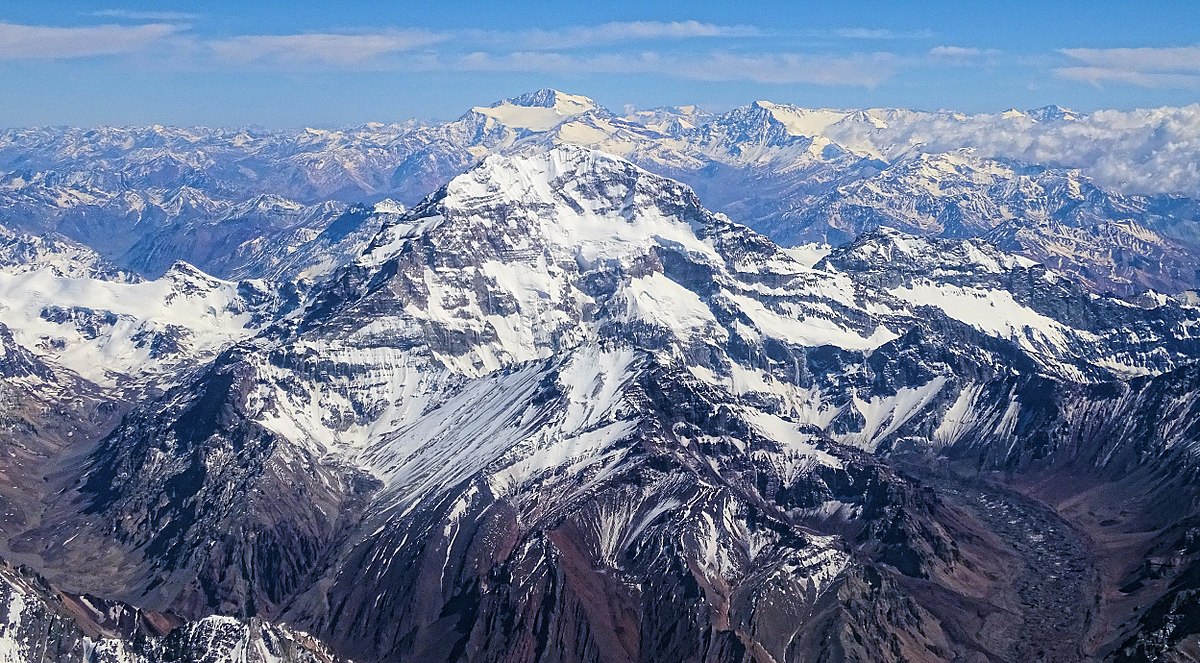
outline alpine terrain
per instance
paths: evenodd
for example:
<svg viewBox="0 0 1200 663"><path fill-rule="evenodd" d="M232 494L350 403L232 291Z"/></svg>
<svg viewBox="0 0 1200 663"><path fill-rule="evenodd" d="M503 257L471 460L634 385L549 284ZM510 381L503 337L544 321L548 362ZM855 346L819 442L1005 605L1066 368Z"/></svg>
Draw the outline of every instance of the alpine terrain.
<svg viewBox="0 0 1200 663"><path fill-rule="evenodd" d="M689 107L615 113L580 95L542 90L472 109L456 120L299 131L163 127L35 128L0 133L0 662L413 662L1200 661L1200 189L1149 149L1194 109L1086 115L1055 107L987 115L883 109L829 110L758 101L722 114ZM1049 148L1085 136L1109 159ZM1114 175L1142 168L1144 180Z"/></svg>

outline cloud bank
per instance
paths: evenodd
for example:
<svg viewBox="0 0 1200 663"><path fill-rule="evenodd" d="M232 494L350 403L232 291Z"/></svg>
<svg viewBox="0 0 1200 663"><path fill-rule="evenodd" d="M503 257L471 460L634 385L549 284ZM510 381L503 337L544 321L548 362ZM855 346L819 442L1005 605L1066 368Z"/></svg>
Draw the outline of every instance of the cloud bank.
<svg viewBox="0 0 1200 663"><path fill-rule="evenodd" d="M1127 84L1150 88L1200 89L1200 46L1161 48L1113 48L1109 49L1079 48L1063 49L1059 52L1077 63L1056 69L1058 75L1065 78L1099 85L1108 82Z"/></svg>
<svg viewBox="0 0 1200 663"><path fill-rule="evenodd" d="M133 53L143 50L181 32L182 26L166 23L153 23L133 26L115 25L101 25L82 27L53 27L24 25L0 22L0 59L10 60L25 59L64 59Z"/></svg>
<svg viewBox="0 0 1200 663"><path fill-rule="evenodd" d="M674 42L761 39L765 33L753 26L713 24L691 20L670 22L652 21L613 22L549 29L511 31L391 29L338 33L256 34L207 39L188 31L185 25L164 22L72 28L0 24L0 59L58 58L62 59L106 55L165 55L173 64L195 68L245 67L288 70L342 69L392 71L492 71L569 74L635 74L705 81L746 81L777 84L801 83L834 86L874 87L894 74L903 60L889 52L834 54L717 50L678 52L669 48ZM114 18L177 19L193 16L180 13L101 10L92 14ZM861 39L897 38L900 34L879 30L849 29L844 36ZM600 49L596 47L652 41L656 50Z"/></svg>
<svg viewBox="0 0 1200 663"><path fill-rule="evenodd" d="M1038 123L1026 118L1007 118L999 114L964 115L947 112L923 114L903 112L888 119L888 127L880 129L861 125L833 126L827 137L843 144L869 144L877 146L890 158L899 158L910 146L921 144L925 151L943 152L971 146L983 155L1081 169L1104 187L1127 193L1177 193L1200 198L1200 163L1194 157L1200 153L1200 104L1187 106L1127 111L1104 110L1085 115L1074 121Z"/></svg>

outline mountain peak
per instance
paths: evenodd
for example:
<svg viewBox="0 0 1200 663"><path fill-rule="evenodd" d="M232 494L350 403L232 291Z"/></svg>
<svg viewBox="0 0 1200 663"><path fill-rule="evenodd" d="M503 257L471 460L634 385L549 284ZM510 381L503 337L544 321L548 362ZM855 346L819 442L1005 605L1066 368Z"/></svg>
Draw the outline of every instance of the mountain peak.
<svg viewBox="0 0 1200 663"><path fill-rule="evenodd" d="M789 136L817 137L822 135L828 127L849 117L853 112L843 110L819 108L807 108L786 104L781 104L765 100L757 100L748 106L734 111L730 116L747 116L755 118L762 122L778 124Z"/></svg>
<svg viewBox="0 0 1200 663"><path fill-rule="evenodd" d="M486 225L489 242L522 245L531 237L538 237L531 246L559 246L585 263L600 258L629 258L654 237L668 237L701 253L708 251L695 238L689 223L701 223L706 214L691 189L675 181L648 172L619 157L573 145L564 145L528 155L491 155L474 168L450 181L439 194L386 226L361 259L367 264L377 264L389 258L410 239L450 224L459 230Z"/></svg>
<svg viewBox="0 0 1200 663"><path fill-rule="evenodd" d="M1067 122L1077 121L1082 117L1079 113L1061 106L1053 104L1026 111L1025 114L1040 122L1066 121Z"/></svg>
<svg viewBox="0 0 1200 663"><path fill-rule="evenodd" d="M585 96L569 94L546 88L503 100L486 107L474 107L472 111L510 128L538 132L548 131L568 119L601 109L593 100Z"/></svg>
<svg viewBox="0 0 1200 663"><path fill-rule="evenodd" d="M494 104L493 108L504 104L534 108L552 108L568 110L575 114L594 109L598 107L595 101L586 96L570 94L550 88L543 88L516 96Z"/></svg>
<svg viewBox="0 0 1200 663"><path fill-rule="evenodd" d="M215 288L222 286L224 282L183 260L177 260L163 273L162 280L202 287Z"/></svg>
<svg viewBox="0 0 1200 663"><path fill-rule="evenodd" d="M994 274L1032 268L1036 263L1030 259L1007 253L978 238L956 239L913 235L887 226L880 226L862 234L851 243L835 249L825 261L840 270L862 272L866 271L930 275L936 273L963 272Z"/></svg>

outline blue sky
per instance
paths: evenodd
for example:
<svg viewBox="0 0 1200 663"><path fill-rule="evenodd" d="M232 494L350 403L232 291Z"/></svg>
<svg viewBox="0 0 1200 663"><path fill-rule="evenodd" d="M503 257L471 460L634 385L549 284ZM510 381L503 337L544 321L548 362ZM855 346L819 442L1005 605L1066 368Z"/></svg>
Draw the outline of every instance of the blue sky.
<svg viewBox="0 0 1200 663"><path fill-rule="evenodd" d="M1057 104L1084 110L1190 104L1200 101L1200 4L1194 0L1163 2L1076 1L1038 2L657 2L613 0L603 3L455 2L450 3L257 1L96 3L65 0L49 3L3 3L0 17L0 126L75 124L339 125L410 118L452 119L469 107L544 86L589 95L612 109L696 103L720 110L761 98L810 106L948 108L974 112Z"/></svg>

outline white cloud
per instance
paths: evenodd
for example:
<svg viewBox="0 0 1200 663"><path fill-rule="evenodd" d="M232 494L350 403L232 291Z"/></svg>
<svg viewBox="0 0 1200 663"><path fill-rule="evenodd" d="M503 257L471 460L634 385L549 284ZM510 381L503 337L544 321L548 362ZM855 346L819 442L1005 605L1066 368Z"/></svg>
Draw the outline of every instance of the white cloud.
<svg viewBox="0 0 1200 663"><path fill-rule="evenodd" d="M322 33L279 35L244 35L205 43L219 61L232 64L264 64L309 65L317 64L352 65L369 62L388 55L410 51L449 40L449 35L421 30L391 30L382 32L357 34Z"/></svg>
<svg viewBox="0 0 1200 663"><path fill-rule="evenodd" d="M190 21L200 18L200 14L188 12L166 11L150 11L115 9L105 9L87 13L87 15L104 18L113 18L137 21Z"/></svg>
<svg viewBox="0 0 1200 663"><path fill-rule="evenodd" d="M1074 121L1050 123L1021 123L1008 120L998 114L966 116L954 113L902 114L888 118L888 127L884 129L851 123L831 129L827 137L843 144L874 144L894 158L899 158L910 145L921 144L929 152L944 152L974 146L983 156L996 156L1028 162L1081 168L1103 187L1129 193L1180 193L1190 196L1200 196L1200 165L1194 157L1200 150L1200 108L1199 104L1183 107L1123 111L1105 110L1083 115Z"/></svg>
<svg viewBox="0 0 1200 663"><path fill-rule="evenodd" d="M677 40L681 39L754 37L762 34L759 29L751 26L720 25L689 20L677 22L612 22L591 26L575 26L550 30L531 30L512 33L496 32L486 32L478 33L482 41L495 41L527 49L562 50L584 46L642 40Z"/></svg>
<svg viewBox="0 0 1200 663"><path fill-rule="evenodd" d="M1200 46L1157 48L1119 48L1103 49L1081 48L1061 49L1062 54L1076 61L1077 65L1061 67L1054 72L1061 77L1099 85L1106 82L1120 83L1152 88L1200 88Z"/></svg>
<svg viewBox="0 0 1200 663"><path fill-rule="evenodd" d="M562 28L557 30L432 32L420 30L398 30L349 34L248 35L201 43L219 62L229 65L363 67L384 70L421 71L498 71L571 74L647 74L696 80L875 86L893 74L898 58L888 53L853 54L844 56L781 53L759 54L736 54L719 52L676 54L619 51L577 54L575 48L642 40L666 40L749 37L762 34L757 28L685 21L679 22L624 22Z"/></svg>
<svg viewBox="0 0 1200 663"><path fill-rule="evenodd" d="M1001 51L994 49L984 49L972 47L965 47L946 45L939 45L930 49L929 55L936 58L949 59L956 59L963 60L998 55Z"/></svg>
<svg viewBox="0 0 1200 663"><path fill-rule="evenodd" d="M164 23L155 23L133 26L111 25L100 25L83 27L66 27L36 26L7 23L0 23L0 59L63 59L129 53L142 50L180 31L181 26Z"/></svg>
<svg viewBox="0 0 1200 663"><path fill-rule="evenodd" d="M1060 50L1063 54L1091 66L1142 71L1177 71L1200 72L1200 45L1187 47L1155 48L1122 48L1100 49L1077 48Z"/></svg>
<svg viewBox="0 0 1200 663"><path fill-rule="evenodd" d="M854 27L833 30L833 34L839 37L847 39L878 40L907 39L919 39L932 37L933 33L927 30L911 31L896 31L887 29Z"/></svg>
<svg viewBox="0 0 1200 663"><path fill-rule="evenodd" d="M574 26L551 30L527 30L514 32L467 30L437 32L414 29L401 29L344 33L324 33L277 35L243 35L202 43L222 62L233 64L318 65L334 66L361 65L383 68L396 68L398 63L386 61L389 56L439 44L446 45L442 50L448 57L453 48L471 51L500 46L507 50L558 52L576 48L640 40L667 40L745 37L760 35L760 30L747 26L728 26L690 21L676 22L613 22L589 26Z"/></svg>
<svg viewBox="0 0 1200 663"><path fill-rule="evenodd" d="M406 71L499 71L576 74L637 74L705 81L742 81L872 87L891 77L905 63L893 53L880 52L840 54L772 53L766 44L756 40L757 52L691 52L578 49L640 41L662 42L678 40L727 39L770 36L753 26L721 25L690 20L673 22L615 22L547 30L496 31L462 30L382 29L340 33L252 34L210 39L188 30L188 26L161 22L138 25L103 25L73 28L28 26L0 23L0 59L77 57L146 51L154 45L164 46L162 62L187 67L291 69L304 71L316 68ZM96 13L112 17L184 17L178 14L107 9ZM896 38L903 33L850 28L843 32L856 38Z"/></svg>
<svg viewBox="0 0 1200 663"><path fill-rule="evenodd" d="M604 73L645 74L704 81L750 81L766 83L799 83L872 87L884 81L893 74L900 60L891 53L873 53L838 56L781 53L750 55L715 52L681 55L652 52L583 56L535 51L526 51L499 55L477 52L445 63L445 68L481 71L513 71L543 73L574 74Z"/></svg>
<svg viewBox="0 0 1200 663"><path fill-rule="evenodd" d="M1100 85L1106 82L1124 83L1147 88L1200 88L1200 75L1163 72L1143 72L1101 67L1063 67L1055 70L1056 74L1063 78Z"/></svg>

